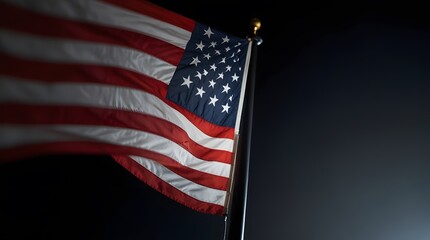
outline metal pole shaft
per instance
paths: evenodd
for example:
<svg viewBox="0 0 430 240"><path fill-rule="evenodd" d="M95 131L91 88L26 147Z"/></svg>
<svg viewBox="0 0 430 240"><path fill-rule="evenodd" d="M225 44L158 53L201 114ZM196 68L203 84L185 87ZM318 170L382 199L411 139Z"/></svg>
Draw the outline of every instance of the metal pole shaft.
<svg viewBox="0 0 430 240"><path fill-rule="evenodd" d="M239 137L237 157L236 158L233 191L230 212L228 216L228 223L227 240L244 240L245 227L246 213L249 169L251 146L252 124L254 99L257 56L257 43L254 36L252 39L254 41L251 50L251 57L246 89L245 92L245 98Z"/></svg>

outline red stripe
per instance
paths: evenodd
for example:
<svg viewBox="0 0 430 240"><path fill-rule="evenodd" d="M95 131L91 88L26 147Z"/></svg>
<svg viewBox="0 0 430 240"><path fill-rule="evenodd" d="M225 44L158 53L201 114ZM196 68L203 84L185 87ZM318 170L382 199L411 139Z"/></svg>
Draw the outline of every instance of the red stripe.
<svg viewBox="0 0 430 240"><path fill-rule="evenodd" d="M62 142L42 143L32 143L29 145L23 145L15 147L10 147L3 149L0 148L0 163L5 162L14 161L36 156L42 156L46 154L102 154L104 155L113 153L118 154L127 154L126 151L123 147L106 143L96 142L66 142Z"/></svg>
<svg viewBox="0 0 430 240"><path fill-rule="evenodd" d="M134 129L155 134L171 140L176 143L196 157L204 160L221 162L230 164L232 162L233 154L227 151L209 149L193 141L183 129L165 120L152 116L134 112L118 110L96 108L92 107L68 106L64 105L58 106L29 105L17 104L0 104L0 109L4 114L0 115L0 123L7 124L62 124L85 125L97 125L123 128Z"/></svg>
<svg viewBox="0 0 430 240"><path fill-rule="evenodd" d="M96 142L70 141L64 142L32 143L29 145L23 145L6 149L0 149L0 163L3 162L14 161L29 157L45 155L46 154L102 154L125 155L132 155L139 156L156 161L180 176L198 184L215 189L226 191L228 184L228 179L224 177L198 171L181 165L167 156L147 150L127 146L123 146L106 143Z"/></svg>
<svg viewBox="0 0 430 240"><path fill-rule="evenodd" d="M124 46L136 49L147 53L174 65L178 65L185 50L163 41L144 35L135 32L94 24L74 21L36 13L28 10L6 4L0 2L0 17L1 15L0 27L13 30L49 37L64 38L102 43Z"/></svg>
<svg viewBox="0 0 430 240"><path fill-rule="evenodd" d="M224 207L219 205L203 202L191 197L168 184L130 158L126 156L118 156L114 155L113 158L122 166L138 178L150 186L164 195L190 208L200 212L217 215L221 215L224 214Z"/></svg>
<svg viewBox="0 0 430 240"><path fill-rule="evenodd" d="M105 2L124 8L134 11L147 16L150 16L157 19L171 24L184 29L188 31L192 32L195 26L195 21L186 17L169 10L160 7L150 2L146 1L135 1L113 0L102 0Z"/></svg>
<svg viewBox="0 0 430 240"><path fill-rule="evenodd" d="M48 63L21 59L5 55L0 53L0 74L31 80L56 83L63 82L75 82L96 83L109 84L117 86L128 87L145 91L156 96L167 104L181 113L202 131L206 134L213 137L234 139L234 129L220 126L205 121L194 114L165 98L167 91L167 85L159 81L153 79L141 74L119 68L104 66L55 63Z"/></svg>

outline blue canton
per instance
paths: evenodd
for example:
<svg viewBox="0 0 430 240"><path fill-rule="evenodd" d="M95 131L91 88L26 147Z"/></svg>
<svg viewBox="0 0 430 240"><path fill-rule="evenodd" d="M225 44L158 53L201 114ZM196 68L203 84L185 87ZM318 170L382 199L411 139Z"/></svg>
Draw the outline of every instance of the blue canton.
<svg viewBox="0 0 430 240"><path fill-rule="evenodd" d="M203 24L196 23L196 27L192 34L191 38L186 47L185 52L168 87L167 98L210 122L221 126L234 127L235 125L238 108L239 100L245 65L247 50L249 44L248 40L235 37L213 29Z"/></svg>

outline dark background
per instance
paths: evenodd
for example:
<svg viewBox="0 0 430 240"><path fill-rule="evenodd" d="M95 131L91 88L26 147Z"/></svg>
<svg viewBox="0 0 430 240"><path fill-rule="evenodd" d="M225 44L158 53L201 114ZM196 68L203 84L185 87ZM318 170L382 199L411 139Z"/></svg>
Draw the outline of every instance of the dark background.
<svg viewBox="0 0 430 240"><path fill-rule="evenodd" d="M410 1L401 3L382 1L305 1L298 3L277 1L245 2L219 1L212 3L177 1L152 1L183 15L234 35L244 38L249 32L249 21L256 16L263 24L257 34L265 40L258 48L258 59L249 184L245 240L430 240L430 19L424 4L416 4ZM148 187L107 156L70 156L48 156L0 165L0 239L81 239L132 240L153 239L222 240L224 232L224 217L199 213L180 205Z"/></svg>

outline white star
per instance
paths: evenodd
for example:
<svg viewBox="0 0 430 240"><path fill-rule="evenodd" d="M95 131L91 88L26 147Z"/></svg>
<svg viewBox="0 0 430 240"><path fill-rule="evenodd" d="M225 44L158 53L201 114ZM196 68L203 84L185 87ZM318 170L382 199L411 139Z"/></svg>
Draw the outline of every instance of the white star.
<svg viewBox="0 0 430 240"><path fill-rule="evenodd" d="M228 98L230 102L231 100L232 102L233 95L232 95Z"/></svg>
<svg viewBox="0 0 430 240"><path fill-rule="evenodd" d="M215 48L217 44L216 42L211 42L209 47L211 47Z"/></svg>
<svg viewBox="0 0 430 240"><path fill-rule="evenodd" d="M210 70L211 69L215 71L216 69L217 68L215 64L213 64L210 66Z"/></svg>
<svg viewBox="0 0 430 240"><path fill-rule="evenodd" d="M216 83L215 81L211 80L209 82L209 87L215 88L214 87Z"/></svg>
<svg viewBox="0 0 430 240"><path fill-rule="evenodd" d="M201 40L199 44L196 43L196 49L201 49L199 50L203 51L203 49L205 46L202 42Z"/></svg>
<svg viewBox="0 0 430 240"><path fill-rule="evenodd" d="M189 64L192 65L193 63L196 67L198 64L198 63L202 62L197 58L199 57L193 57L193 61Z"/></svg>
<svg viewBox="0 0 430 240"><path fill-rule="evenodd" d="M203 74L205 77L208 73L208 71L204 69L203 70Z"/></svg>
<svg viewBox="0 0 430 240"><path fill-rule="evenodd" d="M218 63L225 63L226 61L226 57L223 57L221 61Z"/></svg>
<svg viewBox="0 0 430 240"><path fill-rule="evenodd" d="M228 93L228 92L231 88L228 86L228 82L227 84L222 86L223 88L222 94L223 92Z"/></svg>
<svg viewBox="0 0 430 240"><path fill-rule="evenodd" d="M190 84L193 82L190 80L190 76L186 77L188 78L183 77L184 82L180 85L182 86L185 85L189 88L190 88Z"/></svg>
<svg viewBox="0 0 430 240"><path fill-rule="evenodd" d="M210 58L211 57L209 53L205 54L204 53L203 57L209 60Z"/></svg>
<svg viewBox="0 0 430 240"><path fill-rule="evenodd" d="M219 99L218 100L215 94L213 97L210 97L210 101L208 105L212 104L214 107L216 103Z"/></svg>
<svg viewBox="0 0 430 240"><path fill-rule="evenodd" d="M230 106L229 107L228 103L224 104L226 105L222 105L223 110L221 111L224 112L228 113Z"/></svg>
<svg viewBox="0 0 430 240"><path fill-rule="evenodd" d="M201 81L202 74L198 71L196 72L198 73L194 76L200 79Z"/></svg>
<svg viewBox="0 0 430 240"><path fill-rule="evenodd" d="M201 88L197 88L197 92L196 95L199 95L202 99L203 94L207 92L203 90L203 85Z"/></svg>
<svg viewBox="0 0 430 240"><path fill-rule="evenodd" d="M226 47L225 50L226 52L230 51L230 47Z"/></svg>
<svg viewBox="0 0 430 240"><path fill-rule="evenodd" d="M225 36L223 39L222 37L223 41L222 43L227 43L231 40L227 37L229 36Z"/></svg>
<svg viewBox="0 0 430 240"><path fill-rule="evenodd" d="M217 79L221 78L222 80L224 76L224 74L223 73L219 73Z"/></svg>
<svg viewBox="0 0 430 240"><path fill-rule="evenodd" d="M232 82L237 81L238 81L239 76L236 75L236 72L232 77Z"/></svg>
<svg viewBox="0 0 430 240"><path fill-rule="evenodd" d="M231 71L231 66L229 64L226 68L226 72L229 71Z"/></svg>
<svg viewBox="0 0 430 240"><path fill-rule="evenodd" d="M219 50L215 50L215 54L220 55L221 55L221 52Z"/></svg>
<svg viewBox="0 0 430 240"><path fill-rule="evenodd" d="M208 29L203 31L206 32L203 34L208 36L209 39L213 33L214 34L211 30L211 29L209 26Z"/></svg>

